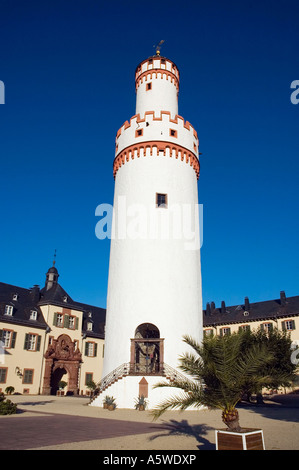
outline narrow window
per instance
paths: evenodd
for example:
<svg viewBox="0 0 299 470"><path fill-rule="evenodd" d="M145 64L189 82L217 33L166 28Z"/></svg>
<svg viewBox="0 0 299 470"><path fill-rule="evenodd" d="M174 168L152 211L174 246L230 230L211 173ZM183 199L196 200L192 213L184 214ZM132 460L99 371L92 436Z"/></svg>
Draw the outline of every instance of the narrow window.
<svg viewBox="0 0 299 470"><path fill-rule="evenodd" d="M86 342L85 347L85 356L92 357L96 357L97 353L97 344L92 342Z"/></svg>
<svg viewBox="0 0 299 470"><path fill-rule="evenodd" d="M32 369L24 369L23 382L23 384L32 384L33 382L33 374L34 370Z"/></svg>
<svg viewBox="0 0 299 470"><path fill-rule="evenodd" d="M156 207L165 208L167 208L167 194L157 193L156 194Z"/></svg>
<svg viewBox="0 0 299 470"><path fill-rule="evenodd" d="M152 89L152 83L150 82L146 84L146 91L148 91Z"/></svg>
<svg viewBox="0 0 299 470"><path fill-rule="evenodd" d="M69 321L68 328L73 329L75 328L75 317L69 316Z"/></svg>
<svg viewBox="0 0 299 470"><path fill-rule="evenodd" d="M0 383L6 383L7 372L7 368L0 368Z"/></svg>
<svg viewBox="0 0 299 470"><path fill-rule="evenodd" d="M37 318L37 311L33 310L30 312L30 320L36 320Z"/></svg>
<svg viewBox="0 0 299 470"><path fill-rule="evenodd" d="M177 138L177 131L173 129L170 129L170 136Z"/></svg>
<svg viewBox="0 0 299 470"><path fill-rule="evenodd" d="M1 338L3 345L3 347L8 348L10 347L11 341L11 331L5 330L3 330Z"/></svg>
<svg viewBox="0 0 299 470"><path fill-rule="evenodd" d="M6 305L5 308L4 314L10 316L14 315L13 314L13 306L9 305Z"/></svg>
<svg viewBox="0 0 299 470"><path fill-rule="evenodd" d="M85 385L86 385L93 380L93 373L86 373L85 376Z"/></svg>

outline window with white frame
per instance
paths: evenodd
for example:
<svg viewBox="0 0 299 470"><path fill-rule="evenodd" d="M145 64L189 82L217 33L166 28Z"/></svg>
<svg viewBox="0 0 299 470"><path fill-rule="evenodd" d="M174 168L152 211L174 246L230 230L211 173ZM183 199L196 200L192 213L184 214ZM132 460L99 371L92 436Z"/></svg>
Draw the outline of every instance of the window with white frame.
<svg viewBox="0 0 299 470"><path fill-rule="evenodd" d="M87 325L87 329L88 331L92 331L93 327L93 323L92 322L88 322Z"/></svg>
<svg viewBox="0 0 299 470"><path fill-rule="evenodd" d="M283 330L292 331L290 330L295 330L295 321L293 320L287 320L282 322L282 326Z"/></svg>
<svg viewBox="0 0 299 470"><path fill-rule="evenodd" d="M37 318L37 311L35 310L31 310L30 315L30 320L36 320Z"/></svg>
<svg viewBox="0 0 299 470"><path fill-rule="evenodd" d="M231 331L230 327L224 327L220 329L220 334L221 336L230 335Z"/></svg>
<svg viewBox="0 0 299 470"><path fill-rule="evenodd" d="M63 326L63 314L57 313L57 315L56 326L61 327Z"/></svg>
<svg viewBox="0 0 299 470"><path fill-rule="evenodd" d="M36 342L37 336L33 334L29 334L28 337L28 348L26 349L31 350L32 350L32 351L36 349Z"/></svg>
<svg viewBox="0 0 299 470"><path fill-rule="evenodd" d="M5 348L9 348L11 343L11 338L12 332L8 330L3 330L2 335L2 339L3 345Z"/></svg>
<svg viewBox="0 0 299 470"><path fill-rule="evenodd" d="M9 305L6 305L5 308L4 314L10 316L14 315L13 314L13 306Z"/></svg>
<svg viewBox="0 0 299 470"><path fill-rule="evenodd" d="M91 357L94 356L94 344L96 343L93 343L89 342L88 345L87 356Z"/></svg>
<svg viewBox="0 0 299 470"><path fill-rule="evenodd" d="M41 336L33 333L26 333L25 336L24 349L28 351L38 351L40 350L41 340Z"/></svg>
<svg viewBox="0 0 299 470"><path fill-rule="evenodd" d="M71 316L69 316L69 319L68 328L73 329L75 328L75 317Z"/></svg>
<svg viewBox="0 0 299 470"><path fill-rule="evenodd" d="M249 331L250 329L250 325L246 324L244 325L240 325L239 327L239 331Z"/></svg>
<svg viewBox="0 0 299 470"><path fill-rule="evenodd" d="M85 347L85 356L92 357L98 356L97 355L97 344L93 342L86 342Z"/></svg>
<svg viewBox="0 0 299 470"><path fill-rule="evenodd" d="M266 332L268 333L272 331L273 329L273 323L271 322L266 322L261 324L261 329Z"/></svg>

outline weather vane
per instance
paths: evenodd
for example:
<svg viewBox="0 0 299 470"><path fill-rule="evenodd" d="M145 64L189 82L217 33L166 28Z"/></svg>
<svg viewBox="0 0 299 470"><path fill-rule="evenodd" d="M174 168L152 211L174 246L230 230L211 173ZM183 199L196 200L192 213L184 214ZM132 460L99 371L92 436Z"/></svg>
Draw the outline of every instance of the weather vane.
<svg viewBox="0 0 299 470"><path fill-rule="evenodd" d="M164 42L164 40L161 40L158 45L156 45L152 46L156 48L156 55L158 56L160 55L160 51L161 47Z"/></svg>

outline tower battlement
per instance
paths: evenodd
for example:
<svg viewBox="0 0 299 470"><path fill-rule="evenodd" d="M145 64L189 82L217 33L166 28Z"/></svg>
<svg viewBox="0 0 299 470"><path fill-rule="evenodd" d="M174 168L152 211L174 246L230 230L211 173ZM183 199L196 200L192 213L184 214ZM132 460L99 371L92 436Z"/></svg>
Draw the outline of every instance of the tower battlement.
<svg viewBox="0 0 299 470"><path fill-rule="evenodd" d="M198 138L197 133L193 126L181 116L177 115L172 119L170 111L162 111L158 114L153 111L146 111L143 118L138 115L133 116L130 120L125 122L118 131L116 137L116 141L115 158L127 148L131 146L149 143L152 141L168 142L170 144L179 145L185 148L188 152L193 154L197 159L200 154L198 150Z"/></svg>
<svg viewBox="0 0 299 470"><path fill-rule="evenodd" d="M178 93L179 89L179 80L180 76L179 71L176 65L170 60L164 57L157 56L153 56L148 58L137 66L135 74L135 83L136 89L145 81L151 80L153 77L158 78L165 78L171 81L175 86Z"/></svg>

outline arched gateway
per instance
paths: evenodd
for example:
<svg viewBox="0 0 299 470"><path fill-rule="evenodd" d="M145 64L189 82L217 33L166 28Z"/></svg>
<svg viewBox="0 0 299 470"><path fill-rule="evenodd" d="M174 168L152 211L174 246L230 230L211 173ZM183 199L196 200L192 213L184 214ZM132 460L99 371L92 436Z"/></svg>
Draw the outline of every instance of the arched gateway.
<svg viewBox="0 0 299 470"><path fill-rule="evenodd" d="M82 355L75 343L68 335L62 334L57 339L53 339L45 354L45 369L42 393L46 395L56 394L58 388L58 384L62 376L66 373L68 374L68 380L67 393L77 395L78 393L78 379L79 367L82 360Z"/></svg>

